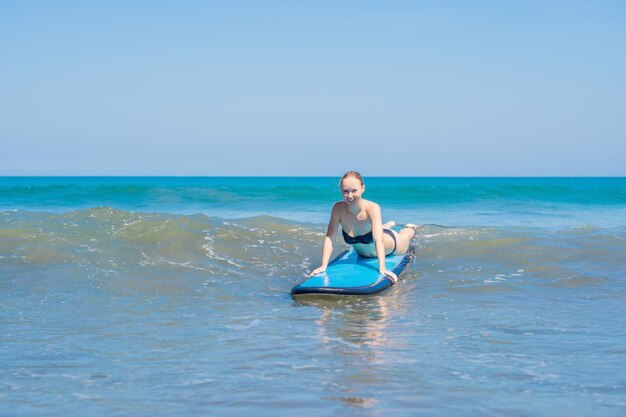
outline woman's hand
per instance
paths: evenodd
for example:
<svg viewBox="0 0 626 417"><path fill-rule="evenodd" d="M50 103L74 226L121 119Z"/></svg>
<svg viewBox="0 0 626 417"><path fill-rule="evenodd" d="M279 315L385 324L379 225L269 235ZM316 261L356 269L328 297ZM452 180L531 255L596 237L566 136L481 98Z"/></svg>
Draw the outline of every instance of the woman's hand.
<svg viewBox="0 0 626 417"><path fill-rule="evenodd" d="M397 275L391 271L385 269L381 269L380 272L380 273L385 275L391 279L393 283L393 284L397 283L398 279Z"/></svg>
<svg viewBox="0 0 626 417"><path fill-rule="evenodd" d="M313 270L309 275L309 277L322 273L326 271L326 267L325 266L321 266Z"/></svg>

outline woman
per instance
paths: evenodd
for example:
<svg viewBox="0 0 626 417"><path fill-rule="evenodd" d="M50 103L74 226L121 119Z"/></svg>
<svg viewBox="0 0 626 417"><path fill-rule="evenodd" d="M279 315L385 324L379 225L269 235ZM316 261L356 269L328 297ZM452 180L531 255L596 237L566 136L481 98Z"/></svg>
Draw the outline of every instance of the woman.
<svg viewBox="0 0 626 417"><path fill-rule="evenodd" d="M342 178L339 184L343 197L343 201L338 202L334 205L324 241L322 253L322 265L311 272L309 277L326 271L333 248L333 242L339 225L341 225L344 239L347 243L353 245L355 251L360 255L366 257L377 257L378 259L380 273L390 277L395 284L397 277L393 272L386 269L385 262L385 256L393 254L404 254L408 249L410 241L416 233L417 225L409 224L399 232L391 230L395 222L382 223L382 219L380 205L362 198L365 188L361 175L355 171L349 171Z"/></svg>

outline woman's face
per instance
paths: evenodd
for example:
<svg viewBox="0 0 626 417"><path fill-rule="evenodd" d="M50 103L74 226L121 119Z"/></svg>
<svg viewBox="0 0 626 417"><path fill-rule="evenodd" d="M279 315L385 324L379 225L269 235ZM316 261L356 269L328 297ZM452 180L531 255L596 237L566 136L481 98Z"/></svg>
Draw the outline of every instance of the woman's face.
<svg viewBox="0 0 626 417"><path fill-rule="evenodd" d="M357 203L361 198L364 188L358 179L352 177L348 177L343 180L341 185L341 189L343 196L345 202L349 205L353 205Z"/></svg>

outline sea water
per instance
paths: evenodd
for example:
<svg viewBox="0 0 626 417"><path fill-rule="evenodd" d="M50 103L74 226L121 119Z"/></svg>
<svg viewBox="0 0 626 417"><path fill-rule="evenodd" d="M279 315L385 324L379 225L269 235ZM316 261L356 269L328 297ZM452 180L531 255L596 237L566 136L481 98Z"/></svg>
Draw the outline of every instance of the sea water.
<svg viewBox="0 0 626 417"><path fill-rule="evenodd" d="M384 221L424 224L415 238L416 255L397 285L376 296L292 298L289 290L319 265L323 238L332 204L341 198L335 178L0 178L0 415L163 416L514 416L626 416L626 178L366 178L365 198L381 203ZM347 247L338 239L333 250L338 253Z"/></svg>

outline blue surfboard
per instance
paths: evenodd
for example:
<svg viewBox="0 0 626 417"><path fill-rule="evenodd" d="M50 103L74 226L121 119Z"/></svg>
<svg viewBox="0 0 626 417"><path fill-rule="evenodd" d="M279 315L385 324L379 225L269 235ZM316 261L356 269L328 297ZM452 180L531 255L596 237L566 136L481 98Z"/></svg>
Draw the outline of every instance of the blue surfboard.
<svg viewBox="0 0 626 417"><path fill-rule="evenodd" d="M361 295L374 294L383 291L393 285L393 281L388 277L379 273L378 258L368 258L359 256L351 247L330 262L325 272L311 277L291 289L291 295L316 294ZM412 244L406 254L390 256L385 258L386 268L399 276L409 263L415 251Z"/></svg>

